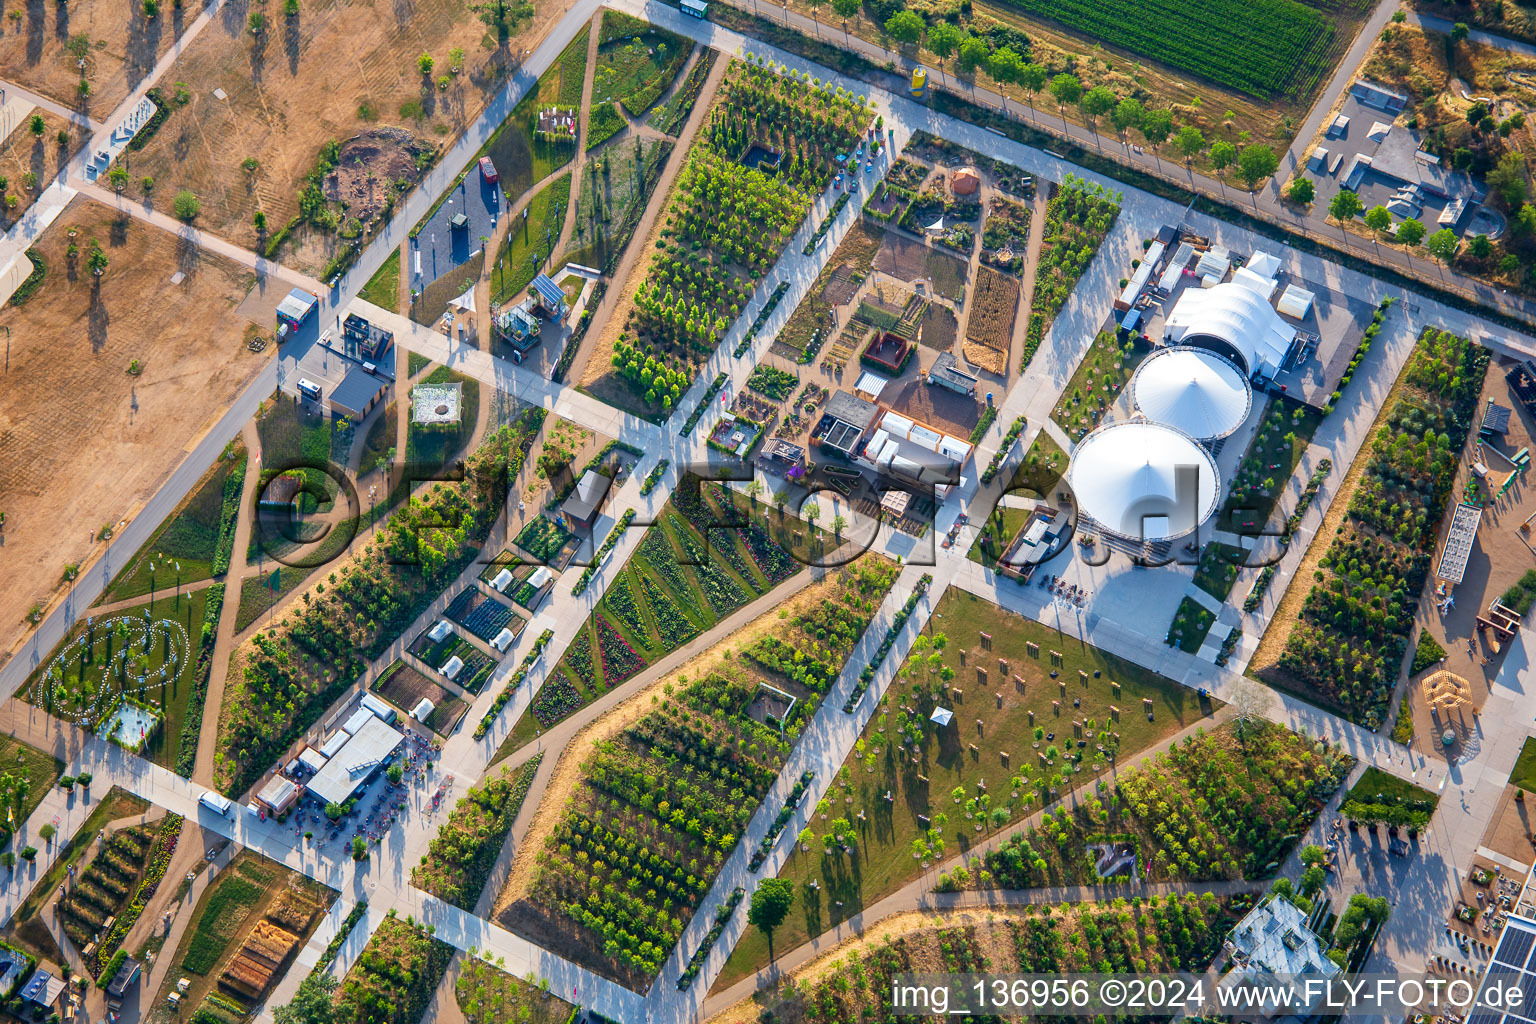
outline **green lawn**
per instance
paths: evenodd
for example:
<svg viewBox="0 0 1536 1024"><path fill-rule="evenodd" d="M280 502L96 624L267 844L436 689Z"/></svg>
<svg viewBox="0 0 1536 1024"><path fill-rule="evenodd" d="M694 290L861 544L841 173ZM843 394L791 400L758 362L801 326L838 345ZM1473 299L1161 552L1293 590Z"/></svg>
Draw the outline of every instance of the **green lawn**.
<svg viewBox="0 0 1536 1024"><path fill-rule="evenodd" d="M622 22L615 12L604 12L604 23L601 30L601 43L594 73L593 98L598 102L616 100L622 102L632 118L640 118L669 86L685 65L692 46L688 41L667 31L633 23L634 19Z"/></svg>
<svg viewBox="0 0 1536 1024"><path fill-rule="evenodd" d="M1048 501L1054 501L1054 489L1065 473L1069 461L1067 455L1048 433L1041 430L1015 471L1010 483L1011 488L1032 492L1041 496Z"/></svg>
<svg viewBox="0 0 1536 1024"><path fill-rule="evenodd" d="M262 573L242 579L235 623L237 633L243 631L269 610L284 596L304 581L314 568L274 564ZM274 592L271 584L274 572L277 576L277 588Z"/></svg>
<svg viewBox="0 0 1536 1024"><path fill-rule="evenodd" d="M1528 792L1536 793L1536 737L1528 737L1523 745L1519 756L1509 778L1511 783Z"/></svg>
<svg viewBox="0 0 1536 1024"><path fill-rule="evenodd" d="M378 466L387 462L389 453L395 448L398 434L399 402L391 401L372 423L365 437L363 450L359 462L359 475L366 474Z"/></svg>
<svg viewBox="0 0 1536 1024"><path fill-rule="evenodd" d="M1216 529L1238 530L1252 523L1256 529L1268 520L1287 481L1295 469L1323 418L1321 411L1287 399L1274 399L1266 411L1263 423L1251 442L1231 487L1231 493L1215 521Z"/></svg>
<svg viewBox="0 0 1536 1024"><path fill-rule="evenodd" d="M396 248L360 292L360 298L394 312L399 312L400 250Z"/></svg>
<svg viewBox="0 0 1536 1024"><path fill-rule="evenodd" d="M564 212L569 208L571 176L566 173L547 186L530 200L523 217L516 218L505 239L492 278L492 302L503 303L511 301L528 285L550 256L553 244L558 240L563 224Z"/></svg>
<svg viewBox="0 0 1536 1024"><path fill-rule="evenodd" d="M243 449L231 453L233 457L220 459L208 471L191 494L143 546L99 600L99 604L112 603L174 588L178 579L184 584L210 578L219 540L226 481L238 466L243 471L246 461ZM238 504L239 496L237 491L232 498Z"/></svg>
<svg viewBox="0 0 1536 1024"><path fill-rule="evenodd" d="M987 782L992 809L1004 808L1012 822L1040 806L1032 784L1049 771L1065 772L1057 795L1087 787L1111 772L1111 764L1086 737L1089 731L1117 732L1120 762L1194 722L1205 713L1196 694L1186 687L1001 609L975 595L951 587L940 600L925 637L945 636L938 669L928 663L933 647L911 653L827 796L828 807L813 820L814 841L809 852L795 849L779 876L794 882L798 899L788 918L775 934L775 949L788 950L833 927L912 880L925 870L911 848L927 827L917 819L945 813L943 858L960 854L991 833L992 827L966 818L966 801L978 797L978 783ZM760 969L767 961L768 946L759 928L746 930L716 984L721 989ZM822 833L831 830L833 819L847 819L856 833L853 856L823 853ZM901 706L915 707L920 724L917 765L904 755ZM955 712L954 722L942 730L928 723L929 713L941 703ZM934 687L942 687L943 669L951 670L958 693L934 699ZM1073 754L1075 722L1083 723L1086 746ZM1054 767L1045 767L1046 756L1059 747L1070 752ZM1009 777L1037 772L1024 786L1010 787ZM1080 772L1066 772L1073 756L1082 756ZM1153 700L1153 720L1142 711L1144 697ZM991 634L990 648L983 648L981 633ZM952 795L957 786L965 790L959 802Z"/></svg>
<svg viewBox="0 0 1536 1024"><path fill-rule="evenodd" d="M995 565L1006 549L1008 544L1029 518L1030 513L1027 509L1006 507L999 503L987 519L968 553L968 559L990 568Z"/></svg>
<svg viewBox="0 0 1536 1024"><path fill-rule="evenodd" d="M1437 806L1439 795L1373 766L1368 766L1354 786L1348 791L1343 802L1359 801L1370 802L1403 802L1426 801ZM1533 756L1531 744L1536 743L1536 738L1527 738L1510 781L1525 788L1519 780L1527 777L1521 772L1523 763L1527 772L1531 769L1527 759Z"/></svg>
<svg viewBox="0 0 1536 1024"><path fill-rule="evenodd" d="M30 816L44 798L56 785L66 766L64 762L47 753L8 736L0 736L0 765L8 772L22 771L29 782L29 788L21 805L18 821L23 821ZM9 844L9 829L4 823L0 823L0 832L5 832L5 842Z"/></svg>
<svg viewBox="0 0 1536 1024"><path fill-rule="evenodd" d="M630 239L658 180L663 165L673 146L671 142L637 138L630 138L615 143L590 160L582 178L569 254L565 258L570 262L604 269Z"/></svg>
<svg viewBox="0 0 1536 1024"><path fill-rule="evenodd" d="M182 970L206 976L214 969L253 908L262 900L275 877L275 872L260 865L248 851L220 874L199 901L194 920L180 949Z"/></svg>
<svg viewBox="0 0 1536 1024"><path fill-rule="evenodd" d="M1215 621L1215 615L1194 599L1186 595L1177 608L1168 632L1168 643L1188 653L1197 653Z"/></svg>
<svg viewBox="0 0 1536 1024"><path fill-rule="evenodd" d="M1242 549L1213 540L1206 545L1196 569L1193 580L1196 586L1220 600L1225 601L1240 571L1246 556Z"/></svg>
<svg viewBox="0 0 1536 1024"><path fill-rule="evenodd" d="M423 479L439 472L457 456L473 434L479 407L479 381L445 367L439 367L418 383L425 385L437 385L457 383L461 385L461 401L459 422L454 427L433 427L410 424L407 431L406 463L414 479Z"/></svg>
<svg viewBox="0 0 1536 1024"><path fill-rule="evenodd" d="M258 416L257 427L262 446L262 486L284 470L301 468L309 481L301 501L305 514L329 510L337 490L336 482L321 468L330 464L333 444L331 419L299 403L291 396L279 393ZM318 498L319 494L329 495L324 501ZM258 488L258 499L265 492Z"/></svg>
<svg viewBox="0 0 1536 1024"><path fill-rule="evenodd" d="M1106 410L1113 405L1141 362L1151 350L1147 347L1118 342L1112 332L1100 332L1063 390L1061 399L1052 413L1052 418L1072 440L1077 441L1099 424Z"/></svg>

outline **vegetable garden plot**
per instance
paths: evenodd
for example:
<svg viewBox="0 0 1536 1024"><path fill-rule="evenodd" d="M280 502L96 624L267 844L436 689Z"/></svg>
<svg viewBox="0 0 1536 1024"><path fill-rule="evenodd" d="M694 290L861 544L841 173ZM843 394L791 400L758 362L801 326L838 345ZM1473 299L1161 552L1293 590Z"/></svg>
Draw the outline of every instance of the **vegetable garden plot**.
<svg viewBox="0 0 1536 1024"><path fill-rule="evenodd" d="M374 682L372 689L407 715L411 713L423 698L433 702L434 711L425 724L439 733L447 734L468 709L468 705L452 693L402 661L396 661Z"/></svg>
<svg viewBox="0 0 1536 1024"><path fill-rule="evenodd" d="M1007 5L1219 84L1264 99L1283 94L1298 99L1308 95L1333 56L1334 30L1330 17L1314 7L1294 0L1005 0Z"/></svg>
<svg viewBox="0 0 1536 1024"><path fill-rule="evenodd" d="M449 605L446 612L447 616L481 639L489 642L517 618L510 607L470 584Z"/></svg>

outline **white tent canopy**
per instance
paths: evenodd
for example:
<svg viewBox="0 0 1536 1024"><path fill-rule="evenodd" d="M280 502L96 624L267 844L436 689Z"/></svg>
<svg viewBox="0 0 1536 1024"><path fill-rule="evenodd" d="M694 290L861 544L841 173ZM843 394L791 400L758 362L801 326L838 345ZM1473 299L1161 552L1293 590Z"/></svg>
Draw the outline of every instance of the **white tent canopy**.
<svg viewBox="0 0 1536 1024"><path fill-rule="evenodd" d="M930 720L940 726L947 726L951 721L953 717L953 712L949 709L937 706L930 716Z"/></svg>
<svg viewBox="0 0 1536 1024"><path fill-rule="evenodd" d="M1213 514L1221 493L1217 467L1211 454L1181 430L1146 421L1125 421L1100 428L1086 436L1074 451L1067 477L1083 512L1097 521L1102 528L1131 539L1152 541L1180 537L1195 529Z"/></svg>
<svg viewBox="0 0 1536 1024"><path fill-rule="evenodd" d="M1235 280L1202 290L1185 289L1166 320L1165 339L1171 343L1220 342L1231 349L1246 376L1260 372L1275 373L1282 364L1296 333L1295 329L1286 324L1269 304L1267 296Z"/></svg>
<svg viewBox="0 0 1536 1024"><path fill-rule="evenodd" d="M448 305L452 308L465 312L472 313L476 311L474 297L474 286L470 288L458 296L449 301Z"/></svg>
<svg viewBox="0 0 1536 1024"><path fill-rule="evenodd" d="M504 593L507 587L513 580L513 575L510 570L503 568L492 581L492 587L499 592Z"/></svg>
<svg viewBox="0 0 1536 1024"><path fill-rule="evenodd" d="M1194 438L1204 440L1228 436L1246 420L1252 405L1251 389L1241 370L1229 360L1209 350L1182 346L1158 350L1146 359L1137 370L1131 382L1132 397L1139 411L1150 420L1178 429Z"/></svg>

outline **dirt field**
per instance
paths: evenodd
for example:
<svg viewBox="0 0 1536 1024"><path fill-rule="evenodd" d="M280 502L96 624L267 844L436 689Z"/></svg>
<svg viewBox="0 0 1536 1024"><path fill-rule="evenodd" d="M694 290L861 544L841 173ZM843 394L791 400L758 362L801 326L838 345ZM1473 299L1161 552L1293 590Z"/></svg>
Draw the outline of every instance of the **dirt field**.
<svg viewBox="0 0 1536 1024"><path fill-rule="evenodd" d="M100 548L87 539L104 525L134 515L199 437L271 356L251 354L242 344L248 322L233 312L254 283L250 273L215 256L186 250L175 236L117 216L101 205L78 198L38 244L50 270L38 292L22 307L6 306L0 317L11 338L7 387L0 388L0 508L7 514L2 540L10 580L0 601L0 646L8 650L23 630L26 609L54 593L66 562L82 562ZM85 251L92 236L102 244L111 262L99 283L85 267ZM76 225L81 253L73 271L65 254L69 226ZM126 372L133 359L141 361L139 377ZM178 268L187 276L180 285L169 283Z"/></svg>
<svg viewBox="0 0 1536 1024"><path fill-rule="evenodd" d="M940 295L955 301L963 299L968 267L963 260L893 231L887 231L874 261L874 268L906 281L931 280L932 286Z"/></svg>
<svg viewBox="0 0 1536 1024"><path fill-rule="evenodd" d="M400 126L429 147L441 147L483 108L485 98L501 86L508 66L562 14L557 6L544 5L501 44L460 0L428 0L415 4L376 5L348 0L322 0L289 19L274 5L267 12L267 29L257 37L246 30L245 3L232 4L239 12L202 32L166 77L185 83L193 98L172 114L131 164L134 175L153 174L165 196L188 187L202 198L201 226L251 248L260 244L252 219L257 209L265 212L272 233L299 214L299 193L322 147L381 127ZM334 250L338 236L316 230L297 231L281 254L286 263L312 270L321 266ZM436 59L434 78L448 72L450 48L465 51L464 68L444 91L427 82L417 69L416 58L425 51ZM391 180L388 167L374 171L379 185ZM248 158L258 162L251 171L242 166Z"/></svg>
<svg viewBox="0 0 1536 1024"><path fill-rule="evenodd" d="M150 73L155 63L194 18L200 7L190 3L178 8L163 2L159 16L145 20L141 4L118 0L72 0L68 4L34 0L13 0L5 6L6 19L0 20L0 78L13 81L71 107L78 106L79 54L85 54L85 76L91 91L84 110L93 117L104 118ZM230 4L230 8L240 8L242 25L244 2ZM20 21L10 16L19 11Z"/></svg>
<svg viewBox="0 0 1536 1024"><path fill-rule="evenodd" d="M43 116L45 130L41 137L34 136L27 121L20 123L0 145L0 177L4 178L7 186L0 200L0 224L7 229L22 217L50 180L60 172L80 143L79 135L64 118L50 112L39 109L34 112ZM71 129L68 146L60 146L57 136L60 129ZM29 173L34 176L35 186L28 187L23 177ZM13 196L17 201L14 208L8 203Z"/></svg>

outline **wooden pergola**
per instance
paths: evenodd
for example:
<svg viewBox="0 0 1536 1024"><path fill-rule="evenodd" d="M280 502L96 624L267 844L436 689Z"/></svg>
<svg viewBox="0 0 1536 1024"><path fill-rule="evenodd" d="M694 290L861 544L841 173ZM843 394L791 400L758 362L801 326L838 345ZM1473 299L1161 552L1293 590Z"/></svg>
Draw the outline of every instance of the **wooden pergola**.
<svg viewBox="0 0 1536 1024"><path fill-rule="evenodd" d="M1467 680L1443 669L1428 675L1421 683L1426 702L1433 713L1448 715L1472 705L1472 690Z"/></svg>

